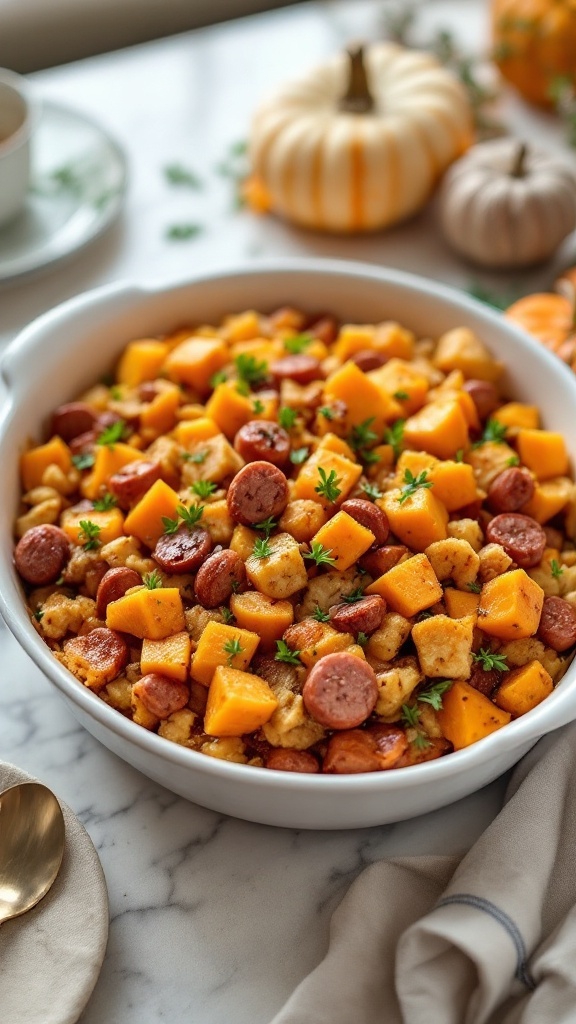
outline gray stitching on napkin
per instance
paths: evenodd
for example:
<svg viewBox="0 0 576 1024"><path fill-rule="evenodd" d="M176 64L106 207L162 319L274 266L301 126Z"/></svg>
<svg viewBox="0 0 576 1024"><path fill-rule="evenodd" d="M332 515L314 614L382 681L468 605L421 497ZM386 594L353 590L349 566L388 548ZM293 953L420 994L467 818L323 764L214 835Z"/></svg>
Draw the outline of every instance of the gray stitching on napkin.
<svg viewBox="0 0 576 1024"><path fill-rule="evenodd" d="M517 953L517 963L516 976L528 989L532 990L536 989L536 984L530 973L527 963L527 954L523 938L516 924L501 908L484 898L468 894L447 896L438 903L437 907L453 904L464 904L486 912L501 925L505 928L513 942Z"/></svg>

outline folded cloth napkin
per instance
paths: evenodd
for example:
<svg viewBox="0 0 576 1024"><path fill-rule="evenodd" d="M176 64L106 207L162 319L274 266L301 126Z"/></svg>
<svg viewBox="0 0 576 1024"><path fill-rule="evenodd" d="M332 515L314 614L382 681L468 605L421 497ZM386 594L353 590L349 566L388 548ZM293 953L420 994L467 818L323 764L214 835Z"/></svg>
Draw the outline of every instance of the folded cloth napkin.
<svg viewBox="0 0 576 1024"><path fill-rule="evenodd" d="M299 986L271 1024L573 1024L576 1020L576 722L541 740L513 771L502 810L463 859L437 856L396 859L373 864L358 877L332 918L328 955Z"/></svg>

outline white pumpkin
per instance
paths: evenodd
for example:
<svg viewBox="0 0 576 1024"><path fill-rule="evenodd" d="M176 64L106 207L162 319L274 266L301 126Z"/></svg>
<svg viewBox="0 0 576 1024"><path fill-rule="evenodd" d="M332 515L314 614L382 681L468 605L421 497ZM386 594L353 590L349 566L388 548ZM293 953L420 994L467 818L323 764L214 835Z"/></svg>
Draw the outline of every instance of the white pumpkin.
<svg viewBox="0 0 576 1024"><path fill-rule="evenodd" d="M429 54L410 50L393 43L382 43L337 56L296 83L286 85L257 111L251 133L250 155L255 178L262 183L274 211L303 226L336 232L354 232L380 229L411 216L425 204L444 170L472 144L472 117L468 99L460 83Z"/></svg>
<svg viewBox="0 0 576 1024"><path fill-rule="evenodd" d="M452 166L446 174L440 194L440 220L445 237L455 250L476 264L497 269L529 266L548 259L563 240L576 226L576 162L569 163L565 158L543 152L513 138L507 137L477 144Z"/></svg>

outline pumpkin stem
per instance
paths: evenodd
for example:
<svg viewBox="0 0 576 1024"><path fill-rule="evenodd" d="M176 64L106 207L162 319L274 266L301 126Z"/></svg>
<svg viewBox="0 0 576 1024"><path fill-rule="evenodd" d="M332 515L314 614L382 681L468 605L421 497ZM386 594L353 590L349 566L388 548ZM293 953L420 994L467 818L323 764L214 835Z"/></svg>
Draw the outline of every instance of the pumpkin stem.
<svg viewBox="0 0 576 1024"><path fill-rule="evenodd" d="M527 156L528 148L525 143L520 143L515 155L514 161L510 173L511 177L519 178L524 177L526 173L525 161Z"/></svg>
<svg viewBox="0 0 576 1024"><path fill-rule="evenodd" d="M374 99L369 88L366 68L364 60L364 47L360 45L347 50L349 61L349 77L347 90L338 103L340 111L350 113L369 113L374 106Z"/></svg>

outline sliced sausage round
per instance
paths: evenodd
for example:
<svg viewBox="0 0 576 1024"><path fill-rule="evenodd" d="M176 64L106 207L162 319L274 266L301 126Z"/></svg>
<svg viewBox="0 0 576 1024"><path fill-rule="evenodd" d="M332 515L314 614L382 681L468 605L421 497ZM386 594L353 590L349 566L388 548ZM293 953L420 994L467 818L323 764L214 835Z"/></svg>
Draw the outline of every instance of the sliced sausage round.
<svg viewBox="0 0 576 1024"><path fill-rule="evenodd" d="M335 318L329 315L324 315L313 320L306 328L306 333L310 334L328 345L332 344L335 340L338 333L338 324Z"/></svg>
<svg viewBox="0 0 576 1024"><path fill-rule="evenodd" d="M119 566L107 570L99 583L96 598L96 611L99 619L105 619L108 604L121 598L130 588L142 585L142 579L139 573L126 566Z"/></svg>
<svg viewBox="0 0 576 1024"><path fill-rule="evenodd" d="M249 462L234 477L227 492L227 505L232 518L243 525L249 526L262 522L270 517L276 518L282 514L288 502L289 494L287 479L280 469L266 461Z"/></svg>
<svg viewBox="0 0 576 1024"><path fill-rule="evenodd" d="M159 673L148 673L132 686L132 693L139 698L146 709L157 718L164 719L187 705L190 695L190 691L187 684Z"/></svg>
<svg viewBox="0 0 576 1024"><path fill-rule="evenodd" d="M238 553L230 549L226 549L211 553L198 570L195 580L194 588L197 601L206 608L213 608L225 604L232 594L244 590L246 586L246 572L244 562Z"/></svg>
<svg viewBox="0 0 576 1024"><path fill-rule="evenodd" d="M490 382L481 380L471 379L464 382L463 386L463 390L469 394L473 401L480 419L485 421L493 413L500 404L499 396L496 388L494 384Z"/></svg>
<svg viewBox="0 0 576 1024"><path fill-rule="evenodd" d="M351 774L384 770L394 767L405 752L408 745L404 730L396 726L381 725L363 730L353 729L336 734L330 738L323 762L323 773Z"/></svg>
<svg viewBox="0 0 576 1024"><path fill-rule="evenodd" d="M350 358L358 367L361 370L366 373L379 368L387 362L387 357L373 349L362 349L353 354Z"/></svg>
<svg viewBox="0 0 576 1024"><path fill-rule="evenodd" d="M119 633L106 627L99 627L84 635L74 637L64 643L65 654L75 656L81 665L83 678L91 689L98 690L117 677L128 662L129 652L127 643Z"/></svg>
<svg viewBox="0 0 576 1024"><path fill-rule="evenodd" d="M341 510L346 512L356 521L374 534L374 545L379 547L385 544L390 532L388 519L384 511L372 502L361 498L351 498L342 503Z"/></svg>
<svg viewBox="0 0 576 1024"><path fill-rule="evenodd" d="M70 449L73 455L85 454L93 450L100 431L99 429L91 429L71 439L68 443Z"/></svg>
<svg viewBox="0 0 576 1024"><path fill-rule="evenodd" d="M526 569L538 565L541 560L546 544L546 536L542 527L531 517L518 513L504 513L494 517L486 526L486 537L489 542L500 544L519 567Z"/></svg>
<svg viewBox="0 0 576 1024"><path fill-rule="evenodd" d="M275 361L270 364L270 371L275 381L280 382L285 379L290 379L302 385L307 384L324 377L320 362L313 357L303 354L294 354Z"/></svg>
<svg viewBox="0 0 576 1024"><path fill-rule="evenodd" d="M537 635L541 641L558 652L566 651L576 643L576 609L567 601L559 597L551 596L545 597Z"/></svg>
<svg viewBox="0 0 576 1024"><path fill-rule="evenodd" d="M384 545L370 550L360 558L359 565L375 579L382 575L397 564L403 556L410 553L408 547L398 544L396 545Z"/></svg>
<svg viewBox="0 0 576 1024"><path fill-rule="evenodd" d="M139 500L160 477L161 471L159 465L155 462L144 460L136 460L125 465L116 473L111 476L108 483L109 489L123 509L128 509Z"/></svg>
<svg viewBox="0 0 576 1024"><path fill-rule="evenodd" d="M195 573L212 550L213 544L210 534L202 528L189 528L183 523L175 533L162 535L157 542L153 553L153 557L163 570L170 574Z"/></svg>
<svg viewBox="0 0 576 1024"><path fill-rule="evenodd" d="M468 683L485 696L490 697L495 688L499 684L502 677L502 673L495 669L484 670L480 663L474 662L472 668Z"/></svg>
<svg viewBox="0 0 576 1024"><path fill-rule="evenodd" d="M319 764L314 755L306 751L302 751L289 748L275 748L270 751L265 760L265 767L268 769L291 772L306 773L319 773Z"/></svg>
<svg viewBox="0 0 576 1024"><path fill-rule="evenodd" d="M529 470L523 467L511 467L506 469L493 480L488 490L487 501L491 510L496 513L516 512L531 498L534 492L534 482Z"/></svg>
<svg viewBox="0 0 576 1024"><path fill-rule="evenodd" d="M36 586L43 586L53 582L60 576L68 560L70 552L69 541L63 530L56 526L49 524L42 524L29 529L17 543L14 554L15 565L18 572L23 579Z"/></svg>
<svg viewBox="0 0 576 1024"><path fill-rule="evenodd" d="M380 595L371 595L362 598L358 601L353 603L344 603L333 606L330 610L330 617L331 625L339 631L356 635L360 632L370 634L381 626L386 610L386 602Z"/></svg>
<svg viewBox="0 0 576 1024"><path fill-rule="evenodd" d="M71 402L58 407L53 415L52 424L52 433L60 436L64 441L68 442L93 429L98 419L98 413L84 402Z"/></svg>
<svg viewBox="0 0 576 1024"><path fill-rule="evenodd" d="M375 673L369 664L361 659L346 652L337 652L321 658L313 667L304 684L302 694L305 706L309 714L322 725L331 729L351 729L363 723L373 711L377 701L378 689Z"/></svg>
<svg viewBox="0 0 576 1024"><path fill-rule="evenodd" d="M266 461L280 467L287 465L289 461L290 451L290 436L279 424L263 420L252 420L242 426L235 436L234 443L235 448L246 462Z"/></svg>

